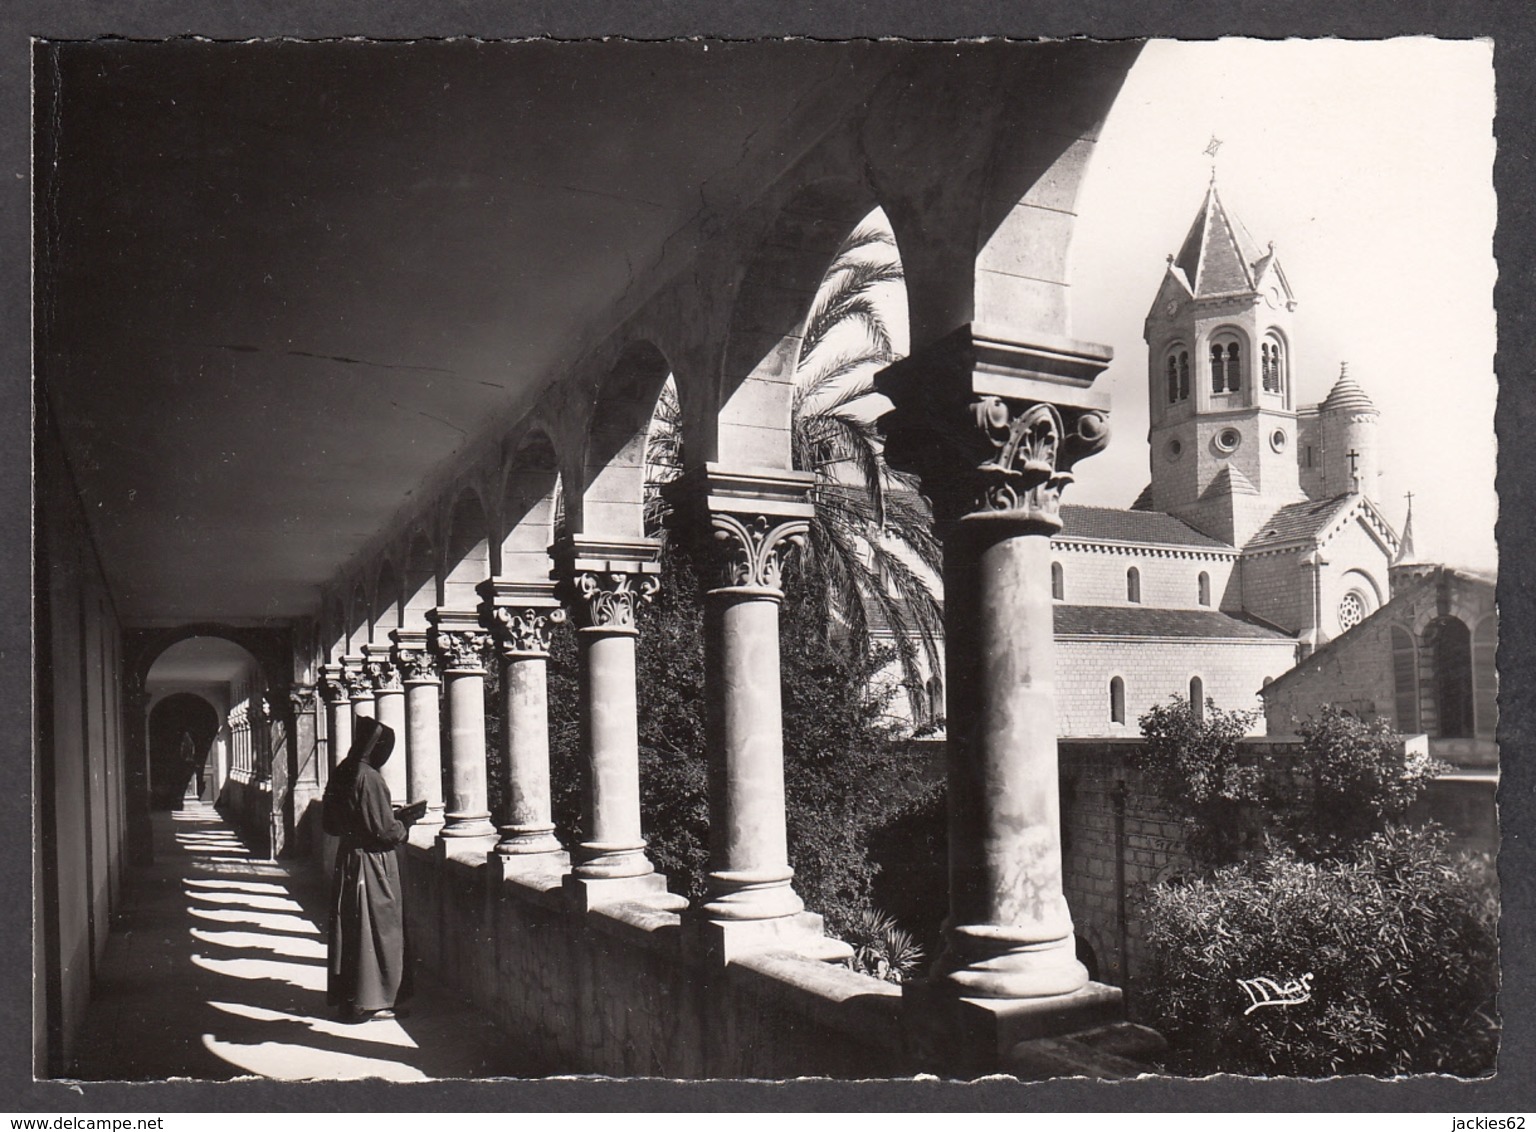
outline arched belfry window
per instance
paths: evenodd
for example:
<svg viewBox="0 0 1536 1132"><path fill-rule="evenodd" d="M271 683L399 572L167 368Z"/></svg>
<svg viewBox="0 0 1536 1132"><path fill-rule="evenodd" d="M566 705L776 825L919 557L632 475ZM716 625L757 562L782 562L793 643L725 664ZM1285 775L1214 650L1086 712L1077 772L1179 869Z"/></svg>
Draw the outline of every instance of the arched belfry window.
<svg viewBox="0 0 1536 1132"><path fill-rule="evenodd" d="M1211 598L1210 578L1207 572L1201 571L1197 579L1198 595L1198 603L1202 606L1211 606Z"/></svg>
<svg viewBox="0 0 1536 1132"><path fill-rule="evenodd" d="M1126 585L1127 601L1139 604L1141 600L1141 579L1138 567L1133 566L1128 569L1126 579Z"/></svg>
<svg viewBox="0 0 1536 1132"><path fill-rule="evenodd" d="M1226 334L1212 343L1210 350L1211 384L1213 394L1235 393L1241 390L1241 346L1234 336Z"/></svg>
<svg viewBox="0 0 1536 1132"><path fill-rule="evenodd" d="M1406 734L1415 734L1420 732L1419 693L1419 677L1416 642L1407 629L1392 625L1390 632L1394 688L1394 704L1397 730Z"/></svg>
<svg viewBox="0 0 1536 1132"><path fill-rule="evenodd" d="M1261 370L1263 391L1270 393L1282 393L1284 389L1284 357L1281 342L1276 338L1270 335L1263 344L1261 350Z"/></svg>
<svg viewBox="0 0 1536 1132"><path fill-rule="evenodd" d="M1115 724L1124 724L1126 720L1124 680L1120 677L1115 675L1110 682L1110 721Z"/></svg>
<svg viewBox="0 0 1536 1132"><path fill-rule="evenodd" d="M1053 600L1064 600L1064 572L1061 563L1054 561L1051 565L1051 590Z"/></svg>
<svg viewBox="0 0 1536 1132"><path fill-rule="evenodd" d="M1169 403L1177 403L1188 399L1190 391L1189 355L1187 350L1176 349L1167 357L1166 372L1167 395Z"/></svg>
<svg viewBox="0 0 1536 1132"><path fill-rule="evenodd" d="M1203 723L1205 718L1205 697L1202 679L1198 676L1193 676L1189 684L1189 700L1194 719L1198 722Z"/></svg>

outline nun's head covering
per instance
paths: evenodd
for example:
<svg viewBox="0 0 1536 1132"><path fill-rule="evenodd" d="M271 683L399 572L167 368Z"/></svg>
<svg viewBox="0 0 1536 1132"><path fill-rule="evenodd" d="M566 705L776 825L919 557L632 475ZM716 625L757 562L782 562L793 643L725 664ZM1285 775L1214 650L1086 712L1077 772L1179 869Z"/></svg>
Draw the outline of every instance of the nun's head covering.
<svg viewBox="0 0 1536 1132"><path fill-rule="evenodd" d="M370 717L361 717L356 721L353 742L347 757L348 761L356 760L358 764L365 762L376 769L382 768L392 753L395 745L395 733L391 728Z"/></svg>

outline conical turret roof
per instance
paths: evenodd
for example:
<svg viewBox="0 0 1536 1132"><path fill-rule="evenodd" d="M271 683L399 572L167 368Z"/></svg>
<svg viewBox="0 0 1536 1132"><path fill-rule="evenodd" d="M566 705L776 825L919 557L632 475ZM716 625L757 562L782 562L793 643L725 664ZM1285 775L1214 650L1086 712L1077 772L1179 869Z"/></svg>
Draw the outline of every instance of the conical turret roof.
<svg viewBox="0 0 1536 1132"><path fill-rule="evenodd" d="M1273 253L1260 247L1239 220L1227 212L1221 201L1213 178L1200 211L1197 215L1173 264L1181 270L1196 297L1253 291L1258 274L1258 265Z"/></svg>
<svg viewBox="0 0 1536 1132"><path fill-rule="evenodd" d="M1348 362L1341 363L1340 375L1332 389L1321 405L1323 412L1378 412L1377 408L1365 392L1348 373Z"/></svg>

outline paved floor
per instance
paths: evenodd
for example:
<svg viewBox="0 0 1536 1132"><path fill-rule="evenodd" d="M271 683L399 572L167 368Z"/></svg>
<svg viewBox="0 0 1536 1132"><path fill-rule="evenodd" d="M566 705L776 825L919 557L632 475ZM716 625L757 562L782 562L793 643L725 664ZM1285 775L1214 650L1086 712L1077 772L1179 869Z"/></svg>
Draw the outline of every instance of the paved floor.
<svg viewBox="0 0 1536 1132"><path fill-rule="evenodd" d="M155 814L155 865L133 870L111 937L70 1077L82 1080L230 1079L243 1076L302 1081L377 1078L399 1081L520 1075L519 1064L530 1064L507 1039L469 1007L416 970L416 993L404 1018L347 1024L335 1020L325 1003L325 898L320 877L286 864L254 860L239 837L208 804L188 801L182 811Z"/></svg>

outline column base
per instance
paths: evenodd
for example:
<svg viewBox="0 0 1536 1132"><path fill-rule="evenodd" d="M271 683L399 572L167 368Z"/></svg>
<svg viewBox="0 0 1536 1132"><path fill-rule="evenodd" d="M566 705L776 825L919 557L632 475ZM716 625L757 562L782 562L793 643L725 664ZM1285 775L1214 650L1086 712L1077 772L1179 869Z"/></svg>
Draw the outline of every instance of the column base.
<svg viewBox="0 0 1536 1132"><path fill-rule="evenodd" d="M582 842L572 857L577 862L573 870L575 875L591 880L638 878L654 874L654 866L645 853L645 841L634 843L614 843Z"/></svg>
<svg viewBox="0 0 1536 1132"><path fill-rule="evenodd" d="M484 864L495 843L495 832L478 836L455 835L439 830L432 848L440 860L456 860L478 865Z"/></svg>
<svg viewBox="0 0 1536 1132"><path fill-rule="evenodd" d="M903 1012L916 1070L968 1077L1008 1071L1010 1054L1022 1042L1057 1037L1124 1020L1122 993L1119 988L1092 982L1070 994L1017 999L956 997L951 987L923 979L902 985Z"/></svg>
<svg viewBox="0 0 1536 1132"><path fill-rule="evenodd" d="M659 910L680 911L687 907L687 899L667 890L665 876L653 871L644 875L612 877L587 877L574 872L566 875L562 883L568 899L577 910L584 912L605 905L619 903L640 903Z"/></svg>
<svg viewBox="0 0 1536 1132"><path fill-rule="evenodd" d="M695 928L705 951L727 964L745 955L763 952L786 952L829 963L842 963L852 958L853 948L840 939L826 935L822 915L812 912L803 911L774 919L738 920L701 919Z"/></svg>
<svg viewBox="0 0 1536 1132"><path fill-rule="evenodd" d="M710 898L700 911L709 919L721 921L766 921L796 916L804 911L804 903L791 886L793 871L786 868L760 872L711 872L708 878Z"/></svg>
<svg viewBox="0 0 1536 1132"><path fill-rule="evenodd" d="M1077 992L1089 984L1088 970L1077 960L1073 936L1043 941L1021 938L1018 930L996 925L974 924L945 929L945 949L936 962L931 980L935 985L947 987L953 996L992 999L1027 999L1059 996Z"/></svg>
<svg viewBox="0 0 1536 1132"><path fill-rule="evenodd" d="M488 814L447 814L445 823L439 833L441 838L479 838L490 837L494 839L498 837L498 831L491 822Z"/></svg>
<svg viewBox="0 0 1536 1132"><path fill-rule="evenodd" d="M554 834L554 827L550 825L533 827L502 826L499 832L500 838L494 851L503 856L545 855L563 853L563 847Z"/></svg>

